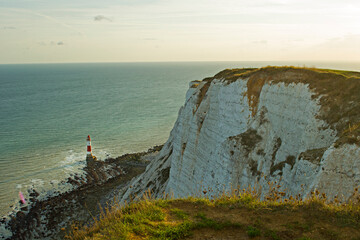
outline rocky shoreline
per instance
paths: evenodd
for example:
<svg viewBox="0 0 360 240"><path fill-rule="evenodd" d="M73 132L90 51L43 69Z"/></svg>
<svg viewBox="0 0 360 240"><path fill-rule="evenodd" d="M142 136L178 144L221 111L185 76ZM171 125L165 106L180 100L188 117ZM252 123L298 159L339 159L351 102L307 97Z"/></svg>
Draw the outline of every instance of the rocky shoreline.
<svg viewBox="0 0 360 240"><path fill-rule="evenodd" d="M161 150L162 146L155 146L147 151L139 153L126 154L116 158L109 158L103 161L99 160L95 157L87 158L86 165L83 170L85 174L77 174L67 179L64 183L73 185L73 190L50 197L44 200L38 200L39 193L32 189L27 200L28 205L21 207L19 211L13 213L7 218L0 219L0 225L2 229L12 233L12 236L7 236L0 231L0 239L63 239L73 224L78 225L82 225L92 223L93 219L98 217L102 209L119 197L121 193L133 177L137 176L145 171L146 167L153 157Z"/></svg>

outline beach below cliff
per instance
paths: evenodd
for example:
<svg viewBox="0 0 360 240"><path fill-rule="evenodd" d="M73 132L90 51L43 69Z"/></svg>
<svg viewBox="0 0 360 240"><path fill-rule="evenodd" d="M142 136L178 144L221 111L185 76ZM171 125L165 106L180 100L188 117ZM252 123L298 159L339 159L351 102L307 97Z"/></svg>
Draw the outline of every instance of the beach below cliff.
<svg viewBox="0 0 360 240"><path fill-rule="evenodd" d="M95 156L87 160L87 164L84 168L84 174L76 174L65 181L64 184L71 184L74 188L67 192L58 194L41 200L38 199L39 194L35 189L30 190L29 199L26 199L27 204L19 206L18 210L11 213L8 217L3 217L0 221L1 230L0 239L62 239L70 229L72 225L80 226L92 223L94 219L98 218L103 210L114 201L116 201L124 190L131 179L145 171L146 167L153 157L161 150L162 146L156 146L145 152L127 154L114 158L108 158L103 161L97 160Z"/></svg>

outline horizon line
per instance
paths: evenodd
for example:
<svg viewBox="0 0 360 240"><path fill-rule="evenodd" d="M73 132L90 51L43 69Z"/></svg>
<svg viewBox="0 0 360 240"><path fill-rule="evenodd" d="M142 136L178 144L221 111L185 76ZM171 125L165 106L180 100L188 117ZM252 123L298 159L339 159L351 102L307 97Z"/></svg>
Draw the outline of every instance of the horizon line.
<svg viewBox="0 0 360 240"><path fill-rule="evenodd" d="M299 62L318 63L322 62L323 63L360 63L360 60L353 61L347 60L217 60L219 61L213 60L180 60L178 61L114 61L92 62L35 62L13 63L0 63L0 65L32 65L53 64L93 64L120 63L190 63L195 62L193 63L208 62L242 62L294 62L292 63Z"/></svg>

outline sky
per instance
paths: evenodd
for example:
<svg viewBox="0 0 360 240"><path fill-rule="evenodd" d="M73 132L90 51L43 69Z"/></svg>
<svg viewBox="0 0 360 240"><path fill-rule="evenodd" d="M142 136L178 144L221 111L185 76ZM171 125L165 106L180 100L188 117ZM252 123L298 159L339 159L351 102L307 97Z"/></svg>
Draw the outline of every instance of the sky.
<svg viewBox="0 0 360 240"><path fill-rule="evenodd" d="M0 0L0 64L17 63L97 62L207 61L296 61L300 60L321 61L360 61L360 0L247 0L94 0Z"/></svg>

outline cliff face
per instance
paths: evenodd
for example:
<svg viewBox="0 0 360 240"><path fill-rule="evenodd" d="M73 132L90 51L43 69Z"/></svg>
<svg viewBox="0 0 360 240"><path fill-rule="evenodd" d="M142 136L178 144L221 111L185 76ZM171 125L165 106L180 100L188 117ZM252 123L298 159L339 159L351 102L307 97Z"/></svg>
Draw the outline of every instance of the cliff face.
<svg viewBox="0 0 360 240"><path fill-rule="evenodd" d="M324 70L268 67L260 69L245 69L225 70L212 78L191 82L186 97L185 105L180 109L178 118L168 140L159 154L149 165L145 173L132 181L131 186L123 196L123 201L150 189L158 198L165 193L173 194L177 198L200 193L205 189L211 188L215 195L231 188L255 186L263 192L268 191L268 182L278 182L289 195L300 194L304 196L316 189L330 196L338 195L347 198L353 193L353 189L360 185L360 74L353 72L329 71Z"/></svg>

